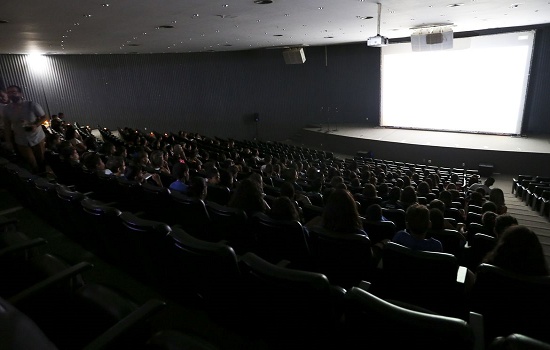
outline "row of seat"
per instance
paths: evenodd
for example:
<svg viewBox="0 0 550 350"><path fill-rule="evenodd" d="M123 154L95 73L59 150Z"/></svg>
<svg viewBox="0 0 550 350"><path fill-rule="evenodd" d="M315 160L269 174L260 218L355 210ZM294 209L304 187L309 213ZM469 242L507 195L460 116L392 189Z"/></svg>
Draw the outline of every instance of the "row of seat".
<svg viewBox="0 0 550 350"><path fill-rule="evenodd" d="M521 174L512 179L512 194L515 194L516 198L520 199L533 210L537 212L544 217L549 218L550 214L550 177L546 176L536 176Z"/></svg>

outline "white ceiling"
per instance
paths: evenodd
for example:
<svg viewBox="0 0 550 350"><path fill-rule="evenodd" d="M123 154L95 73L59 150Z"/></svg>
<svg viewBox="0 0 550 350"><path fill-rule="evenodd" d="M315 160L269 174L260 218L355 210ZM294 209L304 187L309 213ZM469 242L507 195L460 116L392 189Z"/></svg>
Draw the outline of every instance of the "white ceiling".
<svg viewBox="0 0 550 350"><path fill-rule="evenodd" d="M0 21L8 23L0 24L0 53L85 54L154 53L244 50L290 46L317 46L361 42L377 34L378 4L372 0L274 0L269 4L257 4L252 0L13 0L5 0L0 7ZM443 0L381 0L380 34L391 39L410 37L414 27L436 24L451 24L454 32L475 31L486 29L537 25L550 23L550 0L544 0L463 0L459 3ZM165 30L159 26L174 26ZM453 8L451 4L462 4Z"/></svg>

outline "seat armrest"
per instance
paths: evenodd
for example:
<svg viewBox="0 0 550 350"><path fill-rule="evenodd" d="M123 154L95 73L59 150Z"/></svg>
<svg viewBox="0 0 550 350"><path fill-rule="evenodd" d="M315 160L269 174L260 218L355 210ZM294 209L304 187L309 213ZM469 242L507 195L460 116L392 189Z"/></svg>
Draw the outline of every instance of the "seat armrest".
<svg viewBox="0 0 550 350"><path fill-rule="evenodd" d="M484 350L485 346L483 317L480 313L470 312L469 315L469 320L468 322L471 327L473 331L475 340L474 341L474 350Z"/></svg>
<svg viewBox="0 0 550 350"><path fill-rule="evenodd" d="M71 278L80 273L93 267L94 265L88 262L81 262L64 270L52 276L41 281L21 292L12 297L8 300L11 304L15 305L39 293L47 288L60 282Z"/></svg>
<svg viewBox="0 0 550 350"><path fill-rule="evenodd" d="M90 350L103 349L113 342L128 331L145 321L151 316L159 311L166 306L165 302L155 299L151 299L121 320L86 346L85 345L84 350Z"/></svg>
<svg viewBox="0 0 550 350"><path fill-rule="evenodd" d="M280 260L276 265L279 267L287 268L285 267L287 267L292 263L288 260L282 259L284 260Z"/></svg>
<svg viewBox="0 0 550 350"><path fill-rule="evenodd" d="M359 288L365 291L368 291L370 288L372 284L371 283L367 281L361 280L358 285Z"/></svg>
<svg viewBox="0 0 550 350"><path fill-rule="evenodd" d="M47 242L45 239L41 238L36 238L34 239L20 243L11 245L8 247L0 250L0 257L16 252L22 251L38 246L46 244Z"/></svg>
<svg viewBox="0 0 550 350"><path fill-rule="evenodd" d="M464 284L466 279L467 271L468 270L467 268L463 266L459 266L458 268L457 275L456 279L457 283Z"/></svg>
<svg viewBox="0 0 550 350"><path fill-rule="evenodd" d="M14 218L7 218L3 216L0 216L0 229L5 230L9 227L7 226L15 225L15 227L18 223L20 221Z"/></svg>

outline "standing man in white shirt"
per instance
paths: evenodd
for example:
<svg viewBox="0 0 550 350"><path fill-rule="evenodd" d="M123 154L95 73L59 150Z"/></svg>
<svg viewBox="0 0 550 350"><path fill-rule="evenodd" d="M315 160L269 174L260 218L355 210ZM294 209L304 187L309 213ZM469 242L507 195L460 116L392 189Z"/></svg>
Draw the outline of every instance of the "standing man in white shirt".
<svg viewBox="0 0 550 350"><path fill-rule="evenodd" d="M15 144L19 153L28 163L32 172L36 173L44 171L45 134L41 126L47 118L43 109L38 103L31 101L26 101L23 99L22 90L19 86L12 85L7 88L7 94L11 103L4 107L3 115L4 113L5 134L7 146L10 148Z"/></svg>

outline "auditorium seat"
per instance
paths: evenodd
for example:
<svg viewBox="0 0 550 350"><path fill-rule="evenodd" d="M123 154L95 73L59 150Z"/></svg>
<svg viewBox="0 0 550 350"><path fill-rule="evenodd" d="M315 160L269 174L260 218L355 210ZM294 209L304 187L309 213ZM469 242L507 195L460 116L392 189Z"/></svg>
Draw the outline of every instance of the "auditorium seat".
<svg viewBox="0 0 550 350"><path fill-rule="evenodd" d="M456 350L477 349L474 328L464 320L440 315L414 305L392 300L385 300L365 290L355 286L348 290L345 296L344 334L342 340L341 348L362 348L407 349L411 348L427 350Z"/></svg>
<svg viewBox="0 0 550 350"><path fill-rule="evenodd" d="M383 208L382 211L382 215L387 219L391 221L395 224L398 231L407 229L406 228L406 222L405 218L406 214L405 210L401 209L391 209Z"/></svg>
<svg viewBox="0 0 550 350"><path fill-rule="evenodd" d="M373 293L385 299L393 299L413 304L444 315L462 318L466 317L465 312L465 268L459 265L458 260L455 256L447 253L416 251L393 242L389 242L384 245L382 256L382 266L379 285L373 283Z"/></svg>
<svg viewBox="0 0 550 350"><path fill-rule="evenodd" d="M550 334L548 330L550 326L550 299L550 276L526 276L502 269L496 266L488 264L481 264L476 270L476 280L471 295L471 310L483 314L486 344L489 344L496 336L506 336L513 333L519 333L544 342L550 342Z"/></svg>

